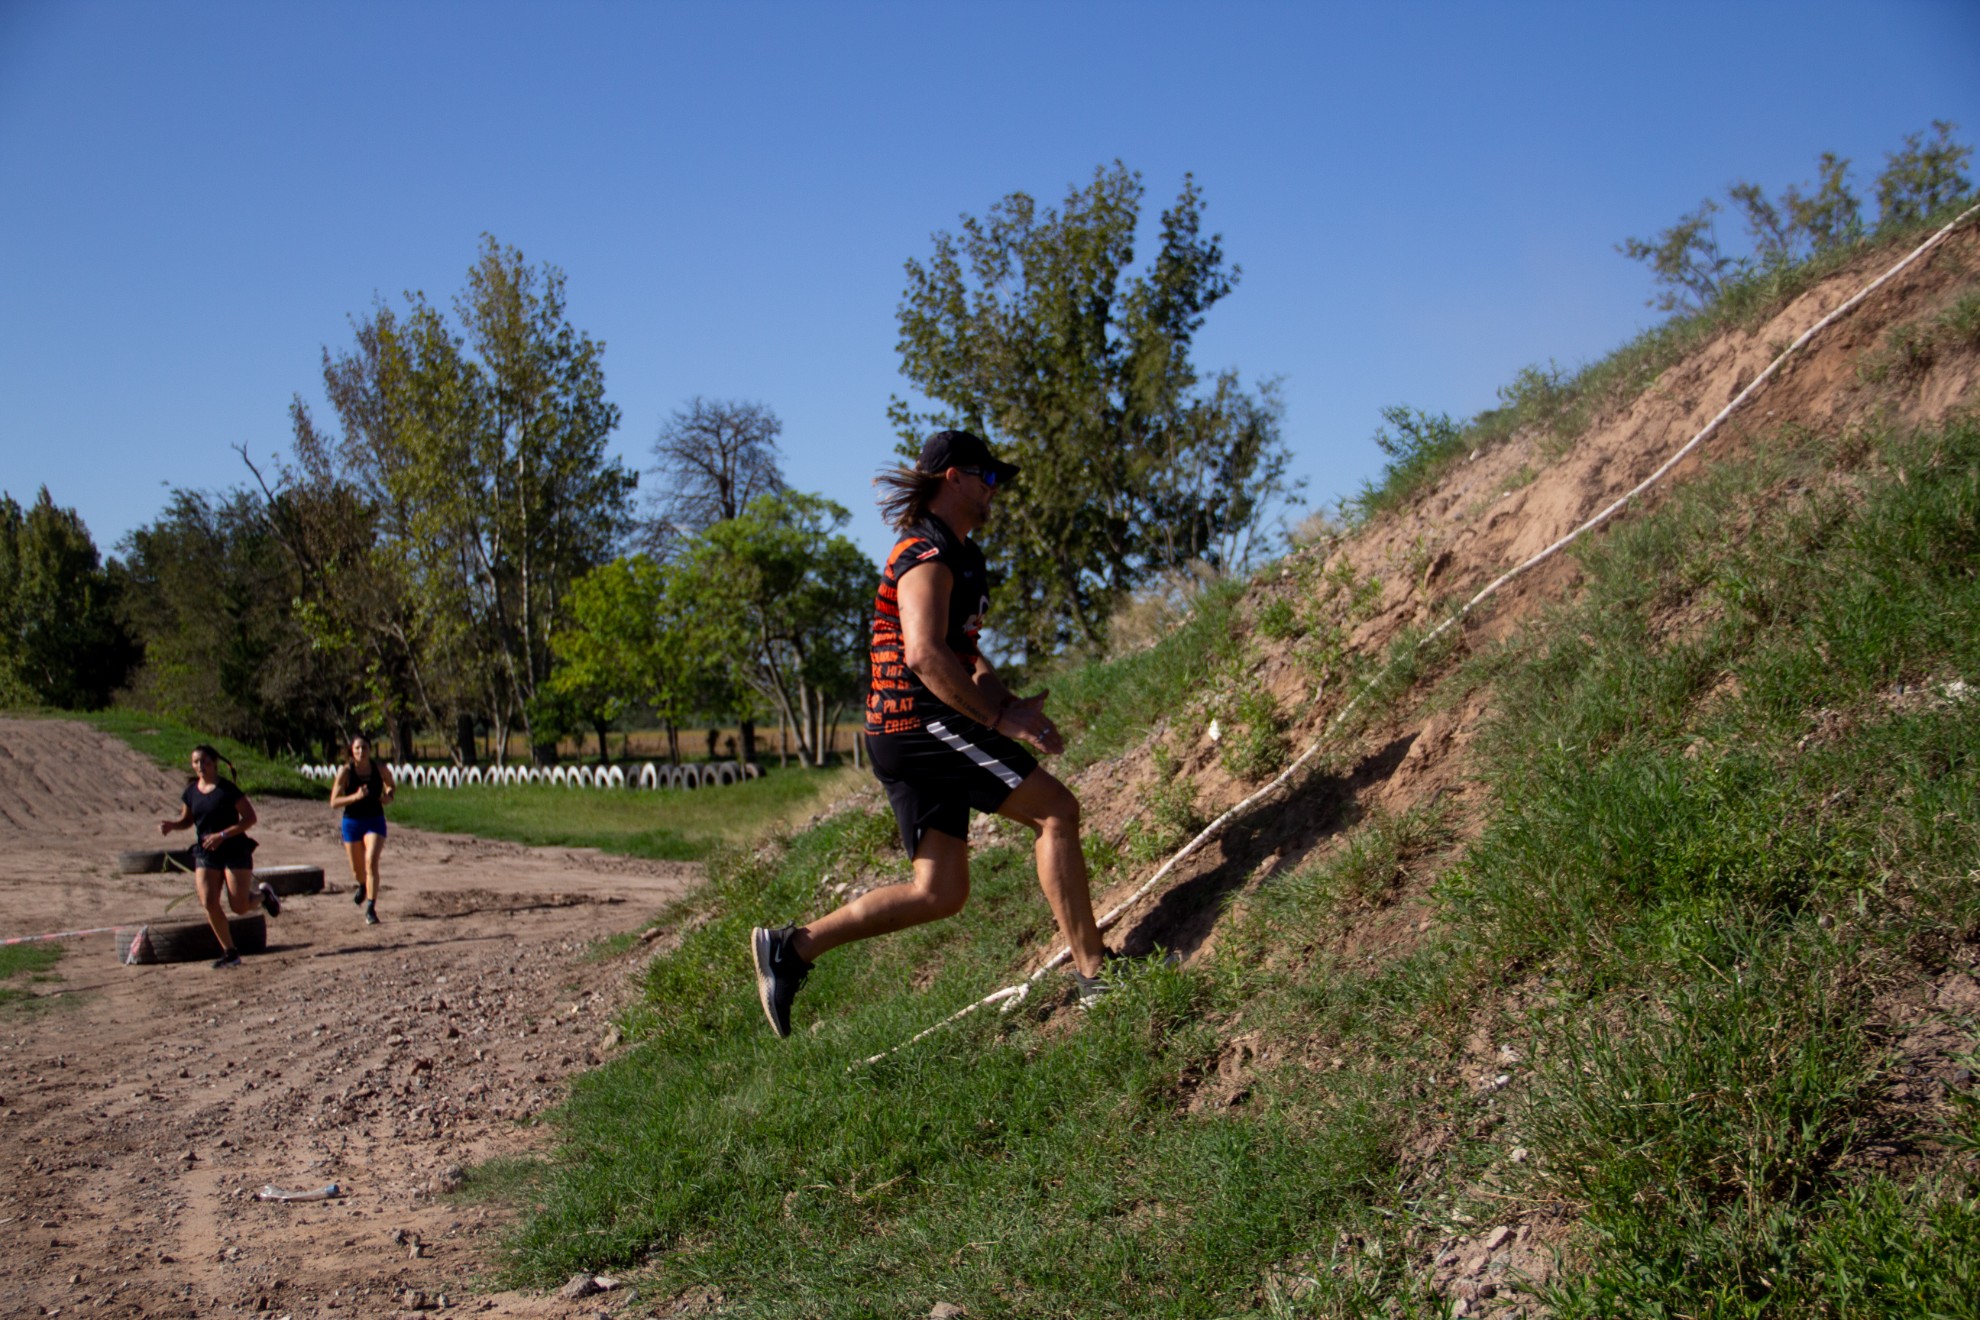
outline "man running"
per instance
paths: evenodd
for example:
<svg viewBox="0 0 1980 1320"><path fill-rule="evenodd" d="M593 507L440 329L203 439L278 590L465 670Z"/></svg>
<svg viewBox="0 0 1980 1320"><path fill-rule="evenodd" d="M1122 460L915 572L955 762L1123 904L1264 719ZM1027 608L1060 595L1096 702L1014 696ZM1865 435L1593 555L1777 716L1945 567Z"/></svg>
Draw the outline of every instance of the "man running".
<svg viewBox="0 0 1980 1320"><path fill-rule="evenodd" d="M791 1003L818 956L840 945L953 916L962 909L969 893L969 811L994 812L1032 829L1039 881L1071 953L1081 1003L1090 1003L1105 990L1099 978L1104 951L1093 913L1080 837L1078 801L1015 740L1052 755L1063 750L1063 739L1043 711L1045 692L1020 700L1005 687L980 652L977 639L988 604L984 556L969 536L987 522L996 493L1019 469L995 458L984 440L967 431L945 430L928 439L914 467L900 467L877 478L883 515L902 536L889 555L876 596L866 734L874 772L889 795L912 868L911 880L870 891L810 924L754 929L751 937L761 1002L776 1036L789 1036Z"/></svg>

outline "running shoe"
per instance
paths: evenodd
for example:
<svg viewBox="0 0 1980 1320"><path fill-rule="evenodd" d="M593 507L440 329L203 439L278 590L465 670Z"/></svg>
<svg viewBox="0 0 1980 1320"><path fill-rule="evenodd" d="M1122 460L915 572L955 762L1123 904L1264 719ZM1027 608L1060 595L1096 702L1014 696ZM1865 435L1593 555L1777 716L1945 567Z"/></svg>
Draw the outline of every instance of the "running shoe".
<svg viewBox="0 0 1980 1320"><path fill-rule="evenodd" d="M757 973L759 998L775 1036L786 1039L790 1034L790 1008L795 996L812 969L812 965L797 954L793 946L795 924L775 929L753 928L751 934L752 951Z"/></svg>
<svg viewBox="0 0 1980 1320"><path fill-rule="evenodd" d="M1075 968L1069 968L1076 987L1078 1007L1082 1010L1090 1010L1104 999L1113 988L1102 976L1088 977L1081 973Z"/></svg>
<svg viewBox="0 0 1980 1320"><path fill-rule="evenodd" d="M227 949L211 965L215 970L222 969L237 968L242 966L242 960L238 951L234 949Z"/></svg>
<svg viewBox="0 0 1980 1320"><path fill-rule="evenodd" d="M375 904L367 904L364 915L364 924L368 926L379 924L380 920L375 909Z"/></svg>
<svg viewBox="0 0 1980 1320"><path fill-rule="evenodd" d="M366 887L362 884L356 884L354 887L353 898L354 905L361 907L366 903Z"/></svg>
<svg viewBox="0 0 1980 1320"><path fill-rule="evenodd" d="M268 917L273 918L280 916L281 904L270 883L264 880L259 882L257 886L261 905Z"/></svg>

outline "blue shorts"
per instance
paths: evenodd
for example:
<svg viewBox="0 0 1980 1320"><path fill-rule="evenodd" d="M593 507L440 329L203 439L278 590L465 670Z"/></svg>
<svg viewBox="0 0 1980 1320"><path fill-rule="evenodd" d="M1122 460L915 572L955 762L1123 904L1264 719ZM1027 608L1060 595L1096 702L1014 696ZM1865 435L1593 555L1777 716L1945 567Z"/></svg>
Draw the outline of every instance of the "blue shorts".
<svg viewBox="0 0 1980 1320"><path fill-rule="evenodd" d="M387 836L386 819L382 815L374 817L357 817L345 816L341 822L341 839L346 845L360 842L366 834L377 834L382 839Z"/></svg>

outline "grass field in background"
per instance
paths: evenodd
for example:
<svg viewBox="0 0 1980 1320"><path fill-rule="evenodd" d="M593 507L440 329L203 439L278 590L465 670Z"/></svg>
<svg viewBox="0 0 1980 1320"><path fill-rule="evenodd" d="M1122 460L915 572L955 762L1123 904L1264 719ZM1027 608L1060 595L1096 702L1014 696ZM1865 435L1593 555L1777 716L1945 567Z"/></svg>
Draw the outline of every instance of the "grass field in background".
<svg viewBox="0 0 1980 1320"><path fill-rule="evenodd" d="M606 790L536 785L499 787L401 788L388 814L398 824L545 846L593 847L612 853L659 859L697 860L722 847L743 845L769 830L793 828L872 780L868 771L841 767L817 771L769 767L761 779L701 790ZM117 709L61 716L83 720L118 737L169 770L182 770L193 745L208 741L236 762L241 787L250 795L328 800L328 785L303 778L292 769L236 742L198 733L171 720L141 712Z"/></svg>
<svg viewBox="0 0 1980 1320"><path fill-rule="evenodd" d="M116 708L100 711L63 714L63 718L79 719L122 740L170 771L189 774L189 756L194 745L208 743L234 762L238 775L230 775L249 796L266 796L308 798L328 795L325 790L298 774L289 766L233 740L198 732L168 718L130 709ZM219 770L228 773L224 763ZM162 802L161 811L170 805Z"/></svg>
<svg viewBox="0 0 1980 1320"><path fill-rule="evenodd" d="M1017 1013L983 1012L871 1067L859 1064L1007 980L1053 933L1024 848L979 850L971 905L960 918L833 952L798 997L793 1040L772 1039L754 999L746 930L822 911L824 879L878 865L894 845L885 811L854 812L794 837L784 853L724 854L696 900L708 919L649 969L646 999L628 1018L637 1047L576 1084L551 1158L482 1170L525 1210L509 1258L514 1279L551 1286L579 1268L638 1266L641 1292L718 1288L733 1315L912 1316L950 1300L979 1315L1424 1317L1449 1313L1419 1266L1425 1248L1554 1207L1581 1224L1547 1296L1559 1316L1976 1315L1980 1216L1970 1151L1980 1147L1980 1106L1958 1091L1940 1108L1895 1104L1901 1062L1872 1010L1879 989L1932 977L1980 920L1980 695L1980 444L1980 428L1965 422L1925 435L1781 436L1748 464L1726 464L1583 549L1582 598L1399 702L1453 705L1489 686L1501 715L1481 734L1484 815L1462 832L1444 814L1370 815L1330 859L1274 878L1222 919L1216 953L1180 970L1151 962L1121 969L1122 990L1090 1016L1067 1011L1068 983L1049 977ZM1226 667L1227 607L1215 603L1215 627L1179 630L1139 661L1133 682L1067 681L1081 724L1112 748L1132 736L1148 694ZM1415 949L1379 960L1337 951L1327 935L1381 907L1410 875L1434 878L1440 919ZM1235 1091L1210 1104L1238 1040L1253 1052Z"/></svg>
<svg viewBox="0 0 1980 1320"><path fill-rule="evenodd" d="M696 790L636 790L569 788L541 785L399 788L388 814L395 823L536 845L594 847L610 852L656 859L698 860L721 847L743 845L769 829L795 826L872 779L866 771L847 768L816 770L771 768L760 779Z"/></svg>

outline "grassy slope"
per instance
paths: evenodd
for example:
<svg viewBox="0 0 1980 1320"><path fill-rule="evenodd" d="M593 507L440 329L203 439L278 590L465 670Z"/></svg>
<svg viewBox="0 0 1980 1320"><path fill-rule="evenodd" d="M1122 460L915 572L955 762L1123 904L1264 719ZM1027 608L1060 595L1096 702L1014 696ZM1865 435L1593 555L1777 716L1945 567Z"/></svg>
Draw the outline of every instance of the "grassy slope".
<svg viewBox="0 0 1980 1320"><path fill-rule="evenodd" d="M1486 756L1496 812L1442 890L1469 962L1488 983L1542 975L1548 992L1530 1011L1526 1053L1536 1070L1511 1121L1536 1158L1505 1180L1533 1202L1560 1197L1584 1215L1581 1267L1556 1293L1560 1315L1974 1314L1980 1237L1969 1164L1938 1157L1980 1136L1971 1110L1896 1103L1894 1040L1873 1002L1880 991L1926 982L1980 922L1969 870L1980 832L1980 700L1957 685L1980 679L1980 428L1969 420L1933 434L1828 440L1794 436L1750 463L1720 468L1653 517L1627 525L1582 556L1591 581L1582 600L1458 680L1497 682L1501 710Z"/></svg>
<svg viewBox="0 0 1980 1320"><path fill-rule="evenodd" d="M513 1242L513 1274L546 1285L581 1267L642 1265L661 1294L712 1286L736 1315L918 1315L945 1298L985 1315L1439 1315L1428 1250L1477 1224L1548 1215L1576 1221L1549 1300L1570 1315L1975 1315L1980 1238L1970 1161L1980 1123L1957 1089L1945 1104L1901 1103L1896 1045L1876 996L1939 974L1980 922L1970 868L1980 833L1980 703L1949 684L1980 682L1980 431L1965 423L1927 435L1787 436L1751 463L1726 466L1584 549L1581 599L1493 651L1446 668L1414 701L1449 704L1487 688L1505 715L1483 734L1486 815L1455 862L1451 823L1432 811L1367 819L1331 862L1275 879L1227 917L1217 953L1184 969L1136 965L1104 1011L1075 1021L1053 982L1015 1014L981 1014L871 1068L856 1064L1011 977L1013 954L1050 938L1025 855L1005 845L979 853L972 909L960 920L835 952L804 990L793 1041L772 1041L748 990L746 927L819 910L830 876L882 866L893 844L884 814L845 815L774 850L723 859L678 952L653 964L632 1051L584 1080L556 1119L564 1141L552 1161L485 1173L522 1182L536 1208ZM1234 663L1227 596L1152 650L1054 685L1087 734L1072 756L1089 762L1131 744L1153 709ZM1421 945L1386 962L1347 956L1325 936L1429 873L1442 919ZM1237 1105L1195 1105L1236 1038L1257 1052ZM1509 1044L1506 1089L1478 1088L1470 1037Z"/></svg>
<svg viewBox="0 0 1980 1320"><path fill-rule="evenodd" d="M114 735L167 769L185 772L191 748L200 743L210 744L233 762L238 772L236 782L251 796L314 798L324 795L320 787L296 773L292 767L268 758L236 741L198 732L165 717L128 709L111 709L97 712L65 713L64 717L83 720L105 732Z"/></svg>
<svg viewBox="0 0 1980 1320"><path fill-rule="evenodd" d="M720 1286L741 1314L907 1314L945 1298L1014 1314L1354 1314L1371 1299L1418 1296L1424 1277L1407 1247L1517 1205L1573 1205L1588 1228L1555 1301L1564 1314L1902 1314L1921 1297L1963 1315L1980 1229L1962 1166L1881 1170L1866 1153L1980 1139L1964 1111L1916 1112L1886 1105L1888 1046L1870 1019L1874 988L1923 973L1980 915L1966 871L1980 832L1975 770L1980 704L1942 695L1980 646L1980 432L1970 425L1927 437L1889 437L1856 456L1854 490L1763 505L1795 462L1817 470L1837 457L1818 442L1700 486L1588 554L1589 595L1544 627L1447 675L1443 699L1488 682L1520 717L1494 727L1487 784L1504 807L1442 884L1448 922L1436 940L1391 963L1346 962L1313 940L1444 836L1431 818L1375 819L1329 869L1301 871L1259 893L1205 966L1135 969L1119 1001L1083 1024L1037 1011L981 1016L874 1068L847 1067L991 988L1010 971L1007 951L1047 937L1025 856L1005 846L985 853L968 918L835 954L806 987L794 1042L771 1041L748 994L743 931L815 906L818 876L873 866L892 844L884 816L851 816L799 837L781 857L730 860L705 902L713 918L653 969L640 1049L585 1080L560 1118L568 1140L531 1194L543 1207L515 1243L518 1273L548 1283L578 1267L649 1260L665 1287ZM1522 1017L1490 1024L1534 1065L1502 1100L1459 1079L1475 1006L1537 984ZM1237 1014L1266 1052L1334 1065L1264 1067L1240 1109L1190 1109ZM1665 637L1655 627L1675 591L1721 602L1714 626ZM1428 1167L1404 1154L1426 1130L1489 1136ZM1341 1235L1378 1247L1329 1272ZM1316 1280L1272 1302L1275 1269ZM1518 1168L1501 1158L1515 1141L1533 1152Z"/></svg>

